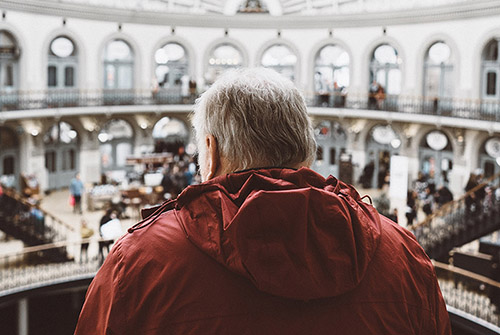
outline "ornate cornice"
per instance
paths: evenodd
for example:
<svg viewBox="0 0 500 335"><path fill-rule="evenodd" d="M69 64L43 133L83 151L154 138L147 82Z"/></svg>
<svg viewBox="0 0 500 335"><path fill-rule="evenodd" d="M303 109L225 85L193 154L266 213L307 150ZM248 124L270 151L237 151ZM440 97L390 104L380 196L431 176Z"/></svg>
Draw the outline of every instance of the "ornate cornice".
<svg viewBox="0 0 500 335"><path fill-rule="evenodd" d="M304 15L272 16L265 14L240 14L233 16L229 16L210 14L180 14L102 7L63 2L55 0L0 0L0 10L9 10L63 17L115 22L175 26L204 27L220 28L275 29L339 28L348 27L375 26L385 26L468 19L500 15L500 1L494 0L480 0L450 5L385 12L332 15L327 16L323 15L308 16Z"/></svg>

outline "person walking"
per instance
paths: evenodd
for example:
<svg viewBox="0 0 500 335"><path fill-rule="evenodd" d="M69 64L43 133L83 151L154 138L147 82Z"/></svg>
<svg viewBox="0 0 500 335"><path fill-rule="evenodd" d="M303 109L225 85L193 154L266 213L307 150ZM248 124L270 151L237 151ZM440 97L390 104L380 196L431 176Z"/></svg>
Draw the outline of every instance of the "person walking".
<svg viewBox="0 0 500 335"><path fill-rule="evenodd" d="M71 180L70 187L70 195L74 198L73 212L76 213L82 214L82 196L84 192L84 186L82 181L80 177L80 173L76 173L75 177Z"/></svg>

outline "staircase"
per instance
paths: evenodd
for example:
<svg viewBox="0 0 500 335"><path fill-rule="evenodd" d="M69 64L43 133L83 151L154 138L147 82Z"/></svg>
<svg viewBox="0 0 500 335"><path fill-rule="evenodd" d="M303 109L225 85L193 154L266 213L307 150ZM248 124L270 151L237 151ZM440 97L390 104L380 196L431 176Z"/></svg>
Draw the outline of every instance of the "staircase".
<svg viewBox="0 0 500 335"><path fill-rule="evenodd" d="M66 240L68 233L74 229L40 208L36 205L28 202L19 196L15 191L8 189L4 189L3 193L0 197L0 230L16 239L21 240L27 246L34 246L62 241ZM70 257L67 254L65 247L58 248L43 251L25 261L37 263L69 261Z"/></svg>
<svg viewBox="0 0 500 335"><path fill-rule="evenodd" d="M495 190L500 187L500 175L498 173L465 194L459 199L444 205L425 220L410 227L409 228L414 234L418 241L427 253L431 259L439 260L447 263L449 252L454 248L466 244L500 229L500 196L495 196ZM470 199L479 192L485 191L486 197L480 201L473 201ZM470 205L471 200L475 206Z"/></svg>

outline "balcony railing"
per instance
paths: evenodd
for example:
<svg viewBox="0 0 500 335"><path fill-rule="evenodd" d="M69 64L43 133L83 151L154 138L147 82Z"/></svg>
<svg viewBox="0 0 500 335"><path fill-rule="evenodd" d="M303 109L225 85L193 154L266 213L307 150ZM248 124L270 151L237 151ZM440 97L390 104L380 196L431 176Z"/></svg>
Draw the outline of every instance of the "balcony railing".
<svg viewBox="0 0 500 335"><path fill-rule="evenodd" d="M25 248L19 252L0 255L0 298L20 291L52 285L58 283L88 278L93 278L93 277L102 264L105 255L99 251L102 242L107 245L113 241L92 238L79 241L65 241ZM62 249L65 250L69 256L65 261L57 262L47 262L46 254L55 253Z"/></svg>
<svg viewBox="0 0 500 335"><path fill-rule="evenodd" d="M433 261L441 291L447 305L452 307L464 313L471 320L477 318L488 324L484 325L490 329L495 327L499 332L500 322L500 282L495 281L468 271L449 265Z"/></svg>
<svg viewBox="0 0 500 335"><path fill-rule="evenodd" d="M491 233L500 228L500 198L495 190L500 189L500 174L496 174L470 190L458 199L454 201L447 203L430 215L423 221L409 227L430 258L445 260L448 258L448 254L452 249Z"/></svg>
<svg viewBox="0 0 500 335"><path fill-rule="evenodd" d="M103 261L96 252L96 248L101 240L91 238L78 241L68 241L26 248L20 252L9 254L0 255L0 299L19 292L71 281L89 280L95 276ZM433 262L438 276L440 287L447 305L459 310L464 314L471 316L491 328L500 326L499 304L500 294L500 283L487 278L443 263ZM65 262L51 263L40 263L40 254L59 248L65 248L72 257ZM89 243L90 247L88 255L81 252L84 243Z"/></svg>
<svg viewBox="0 0 500 335"><path fill-rule="evenodd" d="M365 110L376 110L413 114L419 114L500 122L500 100L472 100L453 98L429 98L413 96L395 95L385 95L383 99L375 99L367 94L350 93L346 95L338 93L325 93L325 94L306 92L305 95L308 106L313 107L342 108ZM145 89L110 89L94 90L72 89L55 89L40 91L0 91L0 111L72 107L81 107L123 105L193 104L197 95L183 93L179 88L164 88L157 91Z"/></svg>
<svg viewBox="0 0 500 335"><path fill-rule="evenodd" d="M139 105L172 104L194 104L195 95L182 95L179 89L162 89L155 92L148 90L124 89L85 90L73 89L52 89L41 91L0 91L0 111L13 110L23 110L53 108L74 107L109 106L114 105Z"/></svg>

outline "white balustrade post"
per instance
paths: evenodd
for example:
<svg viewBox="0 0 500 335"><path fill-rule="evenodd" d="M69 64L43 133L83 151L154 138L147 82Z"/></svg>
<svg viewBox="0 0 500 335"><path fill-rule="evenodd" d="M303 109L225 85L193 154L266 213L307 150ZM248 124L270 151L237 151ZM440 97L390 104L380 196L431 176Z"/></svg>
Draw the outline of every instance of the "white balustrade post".
<svg viewBox="0 0 500 335"><path fill-rule="evenodd" d="M18 305L18 334L21 335L28 335L28 298L24 298L19 300Z"/></svg>

